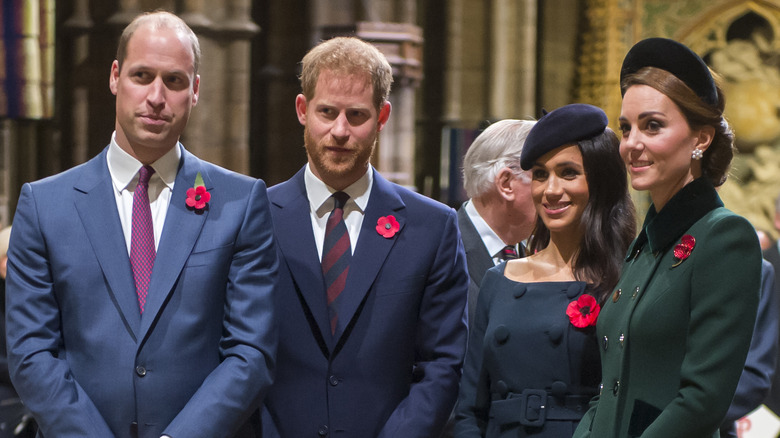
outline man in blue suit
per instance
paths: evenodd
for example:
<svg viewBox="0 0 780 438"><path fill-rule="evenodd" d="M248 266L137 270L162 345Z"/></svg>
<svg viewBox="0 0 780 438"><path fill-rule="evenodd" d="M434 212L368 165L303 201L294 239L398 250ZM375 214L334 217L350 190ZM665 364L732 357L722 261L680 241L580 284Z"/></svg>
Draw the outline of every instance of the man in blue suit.
<svg viewBox="0 0 780 438"><path fill-rule="evenodd" d="M38 422L43 437L193 438L256 436L250 418L272 382L277 335L272 309L278 263L264 183L209 164L188 153L177 141L198 98L200 52L196 36L182 20L169 13L159 12L140 16L124 30L110 75L110 89L116 96L116 126L110 145L93 160L60 174L22 187L10 243L7 288L8 351L13 383Z"/></svg>
<svg viewBox="0 0 780 438"><path fill-rule="evenodd" d="M262 420L264 437L296 438L310 436L354 438L388 437L438 437L455 403L467 335L464 313L469 283L455 210L387 181L368 164L379 134L388 120L391 108L388 98L392 76L391 66L376 48L355 38L334 38L315 47L303 58L301 80L303 91L296 99L297 116L305 129L304 140L309 162L291 179L268 190L281 262L277 314L280 326L277 379L265 401Z"/></svg>

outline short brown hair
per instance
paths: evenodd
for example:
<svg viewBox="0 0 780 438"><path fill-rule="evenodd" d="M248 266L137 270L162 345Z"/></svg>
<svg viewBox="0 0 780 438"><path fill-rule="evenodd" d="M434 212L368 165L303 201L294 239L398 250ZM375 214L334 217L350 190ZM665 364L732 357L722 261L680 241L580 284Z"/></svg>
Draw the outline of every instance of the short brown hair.
<svg viewBox="0 0 780 438"><path fill-rule="evenodd" d="M734 135L723 114L725 106L725 97L720 86L716 83L718 101L716 106L705 103L696 93L681 80L667 71L653 67L645 67L625 77L620 87L623 94L631 85L646 85L652 87L666 96L680 109L690 127L695 128L706 126L712 126L715 130L715 134L710 145L704 152L701 162L702 174L709 179L716 187L721 185L726 181L729 167L734 155Z"/></svg>
<svg viewBox="0 0 780 438"><path fill-rule="evenodd" d="M391 66L384 55L373 45L354 37L338 37L322 42L310 50L303 58L300 79L303 93L307 100L311 100L314 96L317 82L320 74L324 69L340 75L360 75L366 77L373 86L373 98L374 104L377 109L388 99L393 79Z"/></svg>
<svg viewBox="0 0 780 438"><path fill-rule="evenodd" d="M189 26L179 17L169 12L163 11L155 11L142 14L135 18L131 23L126 26L121 35L119 41L116 57L120 73L124 61L127 55L127 46L135 31L141 26L145 24L150 24L154 29L167 28L173 30L190 42L193 55L193 59L194 75L198 73L201 55L201 51L198 38Z"/></svg>

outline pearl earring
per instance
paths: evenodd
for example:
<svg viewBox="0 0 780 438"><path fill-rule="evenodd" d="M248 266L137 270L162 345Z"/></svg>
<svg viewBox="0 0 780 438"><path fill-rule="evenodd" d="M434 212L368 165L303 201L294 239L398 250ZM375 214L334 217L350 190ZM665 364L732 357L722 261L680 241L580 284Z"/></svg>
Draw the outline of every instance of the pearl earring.
<svg viewBox="0 0 780 438"><path fill-rule="evenodd" d="M693 160L700 160L703 156L703 151L697 148L693 150L691 156Z"/></svg>

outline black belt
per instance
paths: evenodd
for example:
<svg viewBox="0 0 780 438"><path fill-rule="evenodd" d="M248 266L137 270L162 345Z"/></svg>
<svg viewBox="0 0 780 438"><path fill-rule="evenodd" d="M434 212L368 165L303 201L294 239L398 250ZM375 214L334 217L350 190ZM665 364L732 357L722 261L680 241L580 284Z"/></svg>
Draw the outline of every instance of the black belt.
<svg viewBox="0 0 780 438"><path fill-rule="evenodd" d="M571 395L560 397L550 396L546 390L526 389L521 394L509 393L505 399L492 400L489 414L498 424L503 425L520 422L523 426L540 427L548 420L561 420L576 421L580 420L588 408L591 397L580 395Z"/></svg>

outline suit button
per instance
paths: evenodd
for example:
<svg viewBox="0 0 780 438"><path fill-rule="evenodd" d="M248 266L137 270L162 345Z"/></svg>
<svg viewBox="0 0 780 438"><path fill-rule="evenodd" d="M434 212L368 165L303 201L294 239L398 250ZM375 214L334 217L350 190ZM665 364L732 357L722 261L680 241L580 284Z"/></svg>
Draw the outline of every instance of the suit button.
<svg viewBox="0 0 780 438"><path fill-rule="evenodd" d="M613 302L614 303L616 303L618 301L622 294L622 289L617 289L614 293L612 298Z"/></svg>
<svg viewBox="0 0 780 438"><path fill-rule="evenodd" d="M625 335L621 333L619 337L619 344L622 349L623 345L624 347Z"/></svg>
<svg viewBox="0 0 780 438"><path fill-rule="evenodd" d="M135 370L137 375L140 377L144 377L146 375L147 371L143 366L137 366Z"/></svg>
<svg viewBox="0 0 780 438"><path fill-rule="evenodd" d="M506 343L509 337L510 333L508 327L501 325L496 328L494 332L494 336L498 344L502 345Z"/></svg>
<svg viewBox="0 0 780 438"><path fill-rule="evenodd" d="M615 395L616 396L618 394L620 386L620 382L619 380L615 382L613 389L613 395Z"/></svg>
<svg viewBox="0 0 780 438"><path fill-rule="evenodd" d="M608 348L608 337L606 336L604 336L602 342L603 346L603 350L606 351Z"/></svg>
<svg viewBox="0 0 780 438"><path fill-rule="evenodd" d="M336 386L339 384L339 380L335 375L331 375L328 380L329 380L329 382L332 386Z"/></svg>
<svg viewBox="0 0 780 438"><path fill-rule="evenodd" d="M318 430L318 435L323 437L328 435L328 426L326 425L321 425Z"/></svg>
<svg viewBox="0 0 780 438"><path fill-rule="evenodd" d="M640 290L639 286L636 286L634 291L632 295L632 299L636 299L640 291Z"/></svg>

